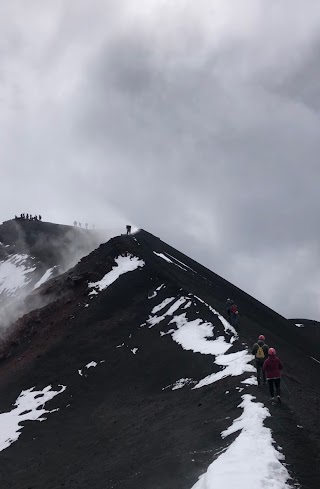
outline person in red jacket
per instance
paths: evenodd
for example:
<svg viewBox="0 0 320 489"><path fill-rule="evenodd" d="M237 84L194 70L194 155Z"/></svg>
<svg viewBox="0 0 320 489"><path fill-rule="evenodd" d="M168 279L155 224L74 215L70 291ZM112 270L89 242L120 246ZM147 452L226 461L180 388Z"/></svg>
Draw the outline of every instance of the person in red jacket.
<svg viewBox="0 0 320 489"><path fill-rule="evenodd" d="M269 348L268 353L268 357L265 361L263 365L263 369L266 374L266 377L268 382L271 398L273 401L274 397L274 386L276 390L277 399L279 403L281 402L280 393L281 371L283 368L282 362L276 354L276 350L273 348Z"/></svg>

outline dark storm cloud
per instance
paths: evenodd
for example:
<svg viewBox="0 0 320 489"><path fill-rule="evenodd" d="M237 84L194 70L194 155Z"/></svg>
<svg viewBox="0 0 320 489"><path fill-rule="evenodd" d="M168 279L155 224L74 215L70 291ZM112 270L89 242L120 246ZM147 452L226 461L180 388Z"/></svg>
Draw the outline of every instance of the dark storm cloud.
<svg viewBox="0 0 320 489"><path fill-rule="evenodd" d="M96 2L80 2L75 9L62 3L31 10L25 22L7 27L11 43L2 55L9 82L2 82L4 105L1 126L6 137L0 148L8 183L3 192L7 213L12 212L13 204L8 187L16 188L14 204L41 206L51 219L69 221L95 219L100 226L113 227L129 221L158 235L285 315L320 316L319 232L317 224L320 135L318 73L320 6L312 0L305 9L300 2L228 1L172 2L153 0L146 2ZM17 169L24 179L17 181ZM15 3L21 13L22 2Z"/></svg>

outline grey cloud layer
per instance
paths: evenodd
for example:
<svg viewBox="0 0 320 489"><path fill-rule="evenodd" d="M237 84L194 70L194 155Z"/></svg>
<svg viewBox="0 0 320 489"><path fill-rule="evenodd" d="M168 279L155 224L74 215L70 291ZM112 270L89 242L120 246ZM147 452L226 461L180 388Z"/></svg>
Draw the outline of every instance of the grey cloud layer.
<svg viewBox="0 0 320 489"><path fill-rule="evenodd" d="M36 1L26 14L21 0L7 14L13 21L5 26L9 44L0 52L4 74L0 79L3 109L0 118L0 128L5 136L0 144L0 153L5 176L2 180L2 219L8 218L13 212L41 212L53 220L71 222L76 219L111 227L129 221L160 236L287 316L320 317L319 284L319 232L317 224L320 135L319 122L318 54L319 49L320 5L311 0L306 8L298 1L271 2L261 1L179 1L105 1L57 3L50 2L44 6Z"/></svg>

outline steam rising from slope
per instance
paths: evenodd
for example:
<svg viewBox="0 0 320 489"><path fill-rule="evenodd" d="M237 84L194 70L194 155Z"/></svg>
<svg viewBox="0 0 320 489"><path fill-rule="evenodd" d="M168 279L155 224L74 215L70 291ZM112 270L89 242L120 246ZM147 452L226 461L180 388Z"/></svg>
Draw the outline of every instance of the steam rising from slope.
<svg viewBox="0 0 320 489"><path fill-rule="evenodd" d="M40 295L41 285L46 282L43 278L51 279L75 266L82 257L87 255L101 244L113 236L112 231L98 231L82 229L42 222L13 220L5 223L0 227L0 280L2 268L5 281L0 283L0 335L3 336L13 322L36 307L40 308L48 303L49 298ZM37 300L29 304L24 300L41 280L43 281L36 290Z"/></svg>

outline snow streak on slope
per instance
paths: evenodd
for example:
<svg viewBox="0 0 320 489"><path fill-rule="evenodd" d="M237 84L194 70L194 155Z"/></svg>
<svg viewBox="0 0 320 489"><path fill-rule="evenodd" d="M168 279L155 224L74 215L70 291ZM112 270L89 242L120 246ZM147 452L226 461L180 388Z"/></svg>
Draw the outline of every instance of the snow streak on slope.
<svg viewBox="0 0 320 489"><path fill-rule="evenodd" d="M173 340L177 342L183 349L192 351L203 354L214 355L214 364L224 367L223 369L206 377L199 382L194 388L199 388L217 381L228 376L237 376L241 375L245 372L255 372L255 368L249 363L254 357L245 350L229 354L225 354L232 346L236 336L231 336L230 341L228 343L223 335L214 335L214 325L210 322L204 321L200 318L189 321L185 312L175 316L169 321L169 325L175 324L178 329L171 329L166 332L160 331L161 336L171 334ZM147 322L151 328L163 321L167 316L171 316L180 308L189 302L186 297L177 298L174 302L174 297L170 297L165 299L158 305L153 308ZM234 329L218 312L199 298L195 298L206 305L219 319L224 328L224 332L229 335ZM160 311L173 302L168 311L159 316L156 314Z"/></svg>
<svg viewBox="0 0 320 489"><path fill-rule="evenodd" d="M27 255L14 254L7 259L0 262L0 294L4 293L10 296L12 296L18 291L30 283L31 279L30 275L36 270L36 267L30 267L28 264L31 258Z"/></svg>
<svg viewBox="0 0 320 489"><path fill-rule="evenodd" d="M241 416L235 420L231 426L221 434L223 438L240 430L241 432L234 442L209 467L206 473L202 475L192 489L228 489L232 487L239 489L255 488L289 489L287 482L290 478L288 471L279 461L285 457L275 449L270 429L263 425L263 421L270 416L269 410L261 403L253 402L254 396L247 394L242 396L243 401L238 407L244 408Z"/></svg>
<svg viewBox="0 0 320 489"><path fill-rule="evenodd" d="M173 259L175 260L179 262L180 263L175 263L174 261L164 254L162 253L158 253L154 251L153 253L157 256L161 258L169 263L176 265L176 266L185 271L189 271L187 270L189 269L185 268L187 266L182 266L178 264L181 263L183 265L179 260Z"/></svg>
<svg viewBox="0 0 320 489"><path fill-rule="evenodd" d="M56 266L53 267L48 269L36 284L35 284L33 289L35 289L39 287L49 279L52 274L52 273L56 267Z"/></svg>
<svg viewBox="0 0 320 489"><path fill-rule="evenodd" d="M201 380L193 389L204 387L203 386L211 384L228 376L237 376L241 375L246 372L254 372L256 371L255 367L248 363L253 360L253 356L246 351L248 350L243 350L225 355L218 355L214 362L218 365L226 367L224 369L216 373L210 375Z"/></svg>
<svg viewBox="0 0 320 489"><path fill-rule="evenodd" d="M89 293L89 295L94 295L98 292L95 289L97 289L101 291L105 289L118 279L121 275L134 270L145 265L144 261L136 257L131 255L125 256L120 256L115 259L117 265L109 272L98 282L92 282L88 284L89 287L94 289L94 290Z"/></svg>
<svg viewBox="0 0 320 489"><path fill-rule="evenodd" d="M63 385L59 391L54 391L50 385L39 391L34 391L33 388L21 392L14 405L16 407L8 413L0 413L0 451L1 451L7 448L19 438L23 427L19 423L26 421L35 420L42 421L46 419L42 415L56 411L48 411L43 408L45 403L64 391L67 388Z"/></svg>
<svg viewBox="0 0 320 489"><path fill-rule="evenodd" d="M238 337L237 331L235 329L221 314L208 304L200 298L198 296L194 296L195 298L203 304L206 305L213 314L218 316L219 319L224 327L225 331L227 334L232 334L234 337L233 342L235 338Z"/></svg>

